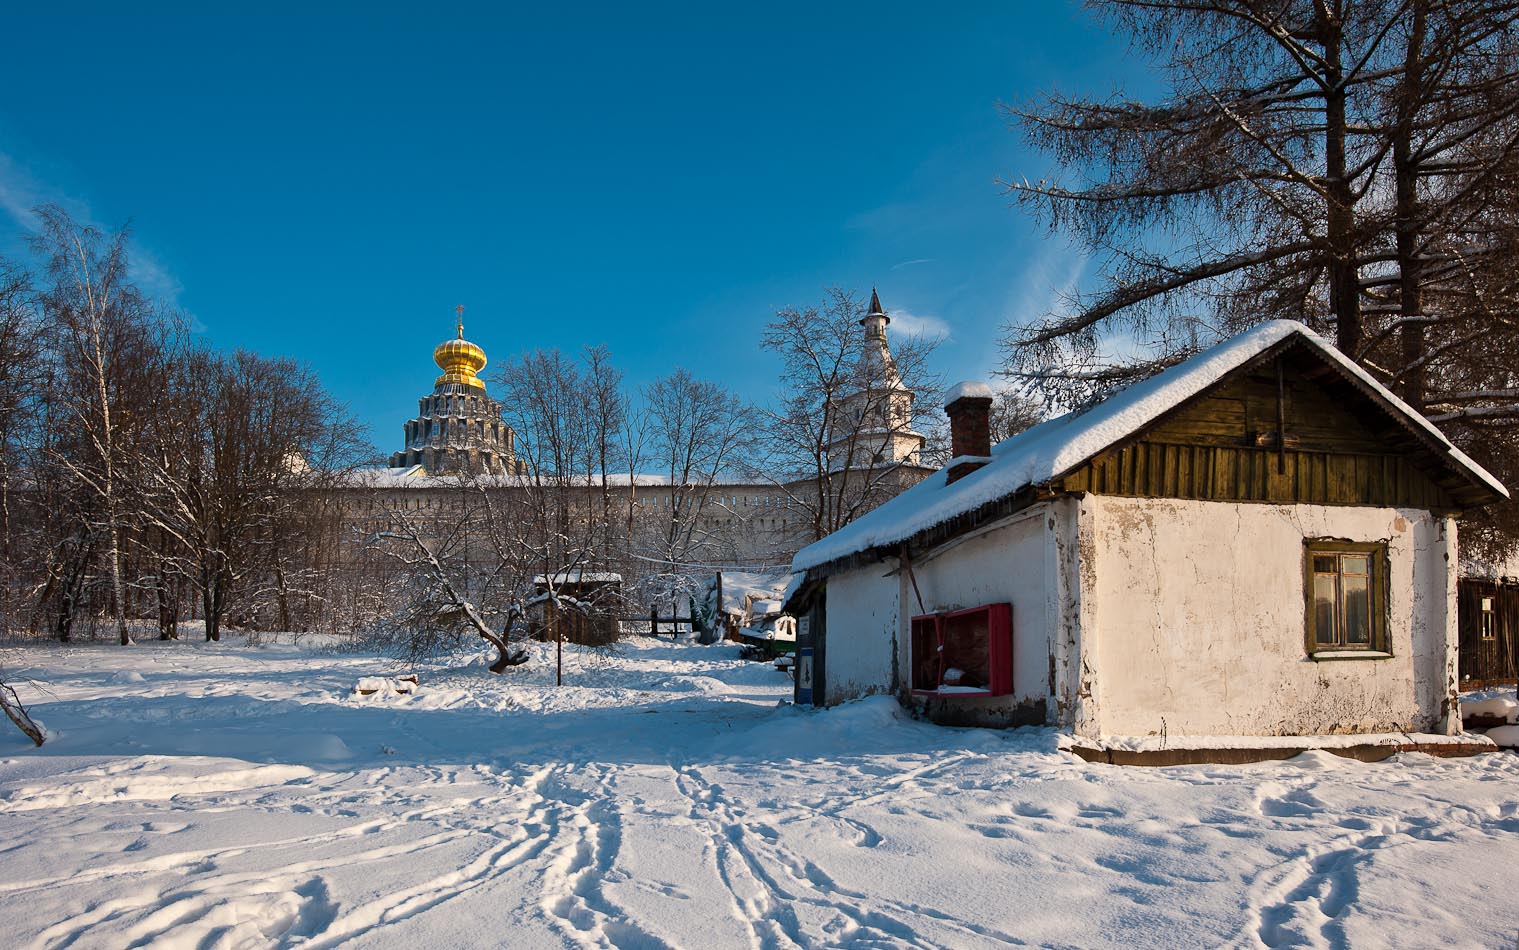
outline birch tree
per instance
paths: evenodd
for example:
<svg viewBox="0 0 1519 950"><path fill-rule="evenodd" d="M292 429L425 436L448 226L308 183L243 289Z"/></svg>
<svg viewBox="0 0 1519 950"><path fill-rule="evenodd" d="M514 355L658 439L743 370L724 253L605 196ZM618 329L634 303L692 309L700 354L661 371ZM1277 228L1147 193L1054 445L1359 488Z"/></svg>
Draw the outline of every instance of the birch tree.
<svg viewBox="0 0 1519 950"><path fill-rule="evenodd" d="M60 207L49 205L37 209L39 228L32 240L51 281L41 296L42 317L51 334L59 367L57 382L62 385L70 436L59 441L57 459L75 485L95 501L88 509L101 540L110 593L110 609L120 644L129 645L123 561L135 474L129 465L135 454L134 437L149 412L154 380L160 368L158 317L151 304L129 280L126 228L108 237L95 228L74 222Z"/></svg>

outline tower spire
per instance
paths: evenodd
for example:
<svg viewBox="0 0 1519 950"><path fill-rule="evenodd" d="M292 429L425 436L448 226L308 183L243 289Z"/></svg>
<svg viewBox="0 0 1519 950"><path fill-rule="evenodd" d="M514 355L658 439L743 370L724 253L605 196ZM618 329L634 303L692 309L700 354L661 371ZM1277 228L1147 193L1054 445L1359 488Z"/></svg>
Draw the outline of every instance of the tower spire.
<svg viewBox="0 0 1519 950"><path fill-rule="evenodd" d="M463 340L463 315L465 308L463 304L456 306L458 339Z"/></svg>
<svg viewBox="0 0 1519 950"><path fill-rule="evenodd" d="M867 335L872 338L884 336L884 327L890 322L890 318L881 306L876 288L873 287L869 306L865 315L859 320L859 324L867 328Z"/></svg>

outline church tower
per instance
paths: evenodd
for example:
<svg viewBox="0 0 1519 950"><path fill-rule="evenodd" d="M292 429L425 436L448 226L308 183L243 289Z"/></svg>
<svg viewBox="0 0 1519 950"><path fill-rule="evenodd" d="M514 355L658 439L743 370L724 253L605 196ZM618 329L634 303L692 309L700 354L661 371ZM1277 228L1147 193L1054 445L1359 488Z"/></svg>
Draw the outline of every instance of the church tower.
<svg viewBox="0 0 1519 950"><path fill-rule="evenodd" d="M903 385L890 351L886 331L891 319L881 306L877 292L873 287L869 307L859 323L864 329L852 390L838 400L839 422L828 448L830 466L836 471L847 467L856 469L903 465L919 466L925 437L912 429L914 393Z"/></svg>
<svg viewBox="0 0 1519 950"><path fill-rule="evenodd" d="M478 375L487 362L483 348L463 338L462 305L457 308L457 336L438 345L432 357L443 372L436 380L431 394L419 400L419 416L405 423L405 450L392 454L390 464L393 469L420 465L426 474L510 474L519 471L514 449L514 432L501 419L501 405L487 394L485 385Z"/></svg>

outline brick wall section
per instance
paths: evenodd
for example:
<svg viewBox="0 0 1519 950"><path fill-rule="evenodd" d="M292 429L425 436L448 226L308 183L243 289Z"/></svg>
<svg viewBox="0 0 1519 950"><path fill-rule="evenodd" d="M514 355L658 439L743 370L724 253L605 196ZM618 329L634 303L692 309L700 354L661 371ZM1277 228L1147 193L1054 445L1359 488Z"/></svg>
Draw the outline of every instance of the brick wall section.
<svg viewBox="0 0 1519 950"><path fill-rule="evenodd" d="M990 397L972 396L962 396L946 406L945 411L950 420L951 434L951 458L978 457L983 458L990 455L990 413L993 401ZM947 475L947 483L951 483L981 467L985 462L962 462L951 466Z"/></svg>

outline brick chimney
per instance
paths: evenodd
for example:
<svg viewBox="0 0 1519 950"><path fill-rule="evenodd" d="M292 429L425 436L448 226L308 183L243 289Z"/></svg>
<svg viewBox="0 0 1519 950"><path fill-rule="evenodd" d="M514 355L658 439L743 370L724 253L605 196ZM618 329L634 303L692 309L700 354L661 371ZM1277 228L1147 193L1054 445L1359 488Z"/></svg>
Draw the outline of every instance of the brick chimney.
<svg viewBox="0 0 1519 950"><path fill-rule="evenodd" d="M965 381L952 388L946 398L945 412L949 418L951 430L951 461L948 467L946 484L950 484L982 467L990 461L990 414L993 398L992 390L983 382Z"/></svg>

